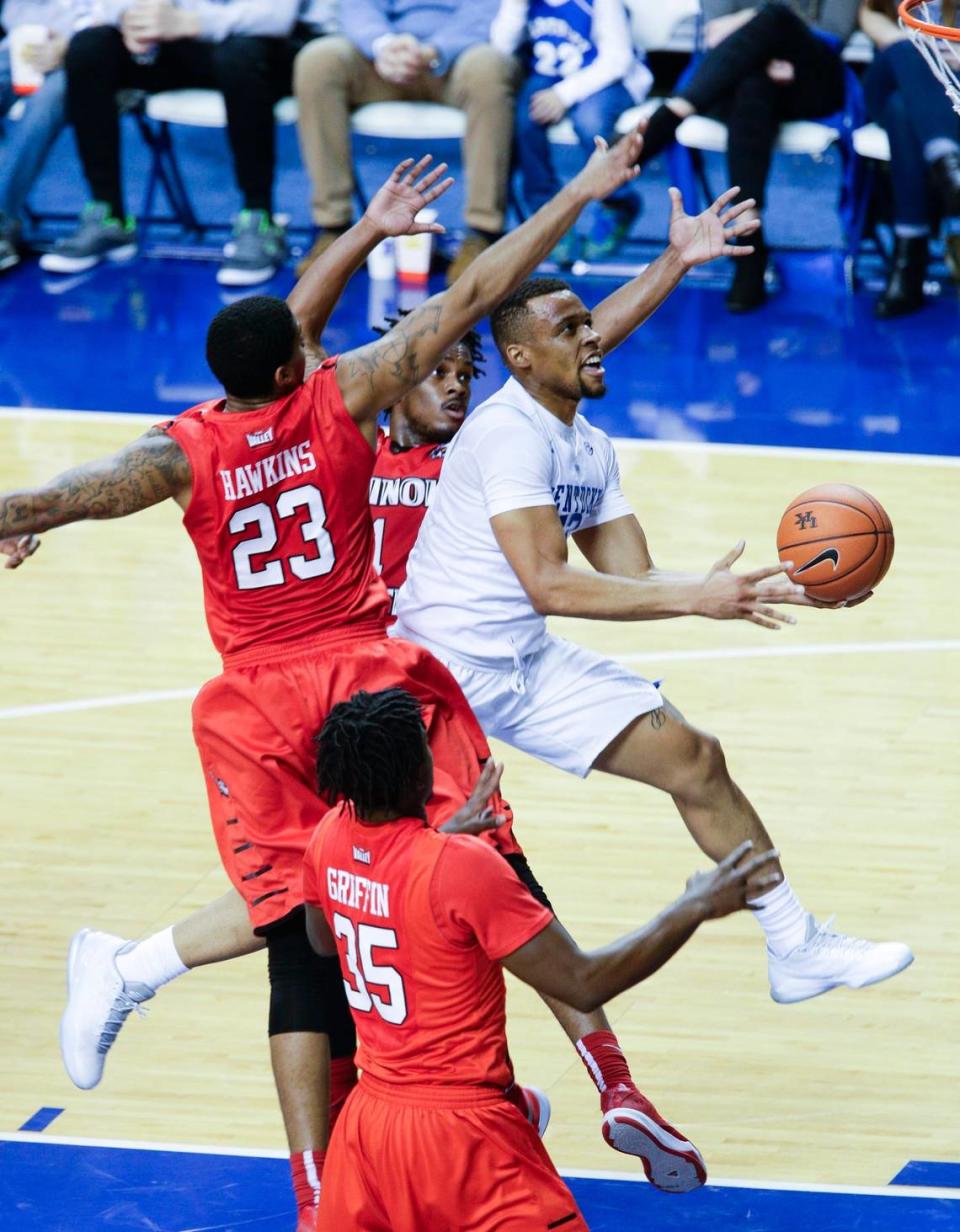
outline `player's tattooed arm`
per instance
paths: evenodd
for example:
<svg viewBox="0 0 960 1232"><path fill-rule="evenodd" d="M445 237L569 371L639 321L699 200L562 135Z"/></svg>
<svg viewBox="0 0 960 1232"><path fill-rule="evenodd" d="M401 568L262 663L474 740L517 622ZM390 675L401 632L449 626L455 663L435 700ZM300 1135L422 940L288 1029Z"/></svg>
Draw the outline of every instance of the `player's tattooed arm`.
<svg viewBox="0 0 960 1232"><path fill-rule="evenodd" d="M435 222L416 222L417 214L446 192L453 182L452 178L442 179L448 165L444 163L428 171L432 159L429 155L417 161L408 158L398 165L372 199L360 221L332 243L308 268L286 301L301 325L309 373L321 364L327 353L318 340L351 276L380 241L389 236L430 232L443 233L443 226Z"/></svg>
<svg viewBox="0 0 960 1232"><path fill-rule="evenodd" d="M79 520L117 518L146 508L170 497L183 501L190 495L191 473L187 457L177 442L161 429L151 429L145 435L110 456L69 470L37 488L0 494L0 539L36 534Z"/></svg>
<svg viewBox="0 0 960 1232"><path fill-rule="evenodd" d="M396 402L433 370L445 352L503 300L533 270L572 225L588 202L603 199L639 173L636 165L642 148L642 133L638 130L624 136L611 150L597 137L597 149L583 169L542 209L479 256L445 293L432 299L401 320L381 339L342 357L337 369L338 383L349 413L361 425L372 423L380 411Z"/></svg>

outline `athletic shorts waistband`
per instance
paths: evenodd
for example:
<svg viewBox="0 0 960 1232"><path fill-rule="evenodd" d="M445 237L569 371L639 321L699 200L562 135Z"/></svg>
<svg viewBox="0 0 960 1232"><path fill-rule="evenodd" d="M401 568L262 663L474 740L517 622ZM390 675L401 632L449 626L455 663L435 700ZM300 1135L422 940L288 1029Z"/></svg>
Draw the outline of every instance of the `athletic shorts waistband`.
<svg viewBox="0 0 960 1232"><path fill-rule="evenodd" d="M506 1099L505 1092L497 1087L474 1085L461 1085L389 1083L366 1072L362 1072L358 1083L360 1090L377 1099L387 1102L439 1108L464 1108L495 1104Z"/></svg>
<svg viewBox="0 0 960 1232"><path fill-rule="evenodd" d="M479 659L434 642L411 631L398 618L390 630L390 636L411 642L424 648L443 663L453 663L471 670L496 675L509 674L524 666L544 649L545 642L521 656L513 657L494 657Z"/></svg>
<svg viewBox="0 0 960 1232"><path fill-rule="evenodd" d="M359 643L384 640L387 636L387 624L384 619L354 623L345 628L339 628L291 642L260 644L222 657L224 670L254 666L293 659L309 657L318 653L332 652Z"/></svg>

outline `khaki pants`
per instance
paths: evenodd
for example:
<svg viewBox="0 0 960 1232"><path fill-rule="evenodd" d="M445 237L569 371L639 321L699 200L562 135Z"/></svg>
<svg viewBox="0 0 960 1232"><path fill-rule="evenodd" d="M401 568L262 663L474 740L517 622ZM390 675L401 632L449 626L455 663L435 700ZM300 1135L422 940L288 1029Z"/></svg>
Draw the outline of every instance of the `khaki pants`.
<svg viewBox="0 0 960 1232"><path fill-rule="evenodd" d="M466 176L466 225L482 231L499 232L503 230L513 128L515 63L486 44L477 44L461 54L443 77L426 73L410 86L397 86L383 80L369 61L345 38L333 36L311 41L297 56L294 68L294 87L299 109L299 136L303 158L312 182L312 216L319 227L344 227L352 221L353 176L349 114L366 103L395 100L441 102L463 109L468 117L463 153ZM424 153L416 132L409 133L411 157Z"/></svg>

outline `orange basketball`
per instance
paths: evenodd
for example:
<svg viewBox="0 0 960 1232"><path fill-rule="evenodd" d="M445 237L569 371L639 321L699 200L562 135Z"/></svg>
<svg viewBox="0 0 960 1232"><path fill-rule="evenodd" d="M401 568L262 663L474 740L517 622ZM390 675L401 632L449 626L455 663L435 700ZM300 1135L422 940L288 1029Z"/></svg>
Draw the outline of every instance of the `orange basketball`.
<svg viewBox="0 0 960 1232"><path fill-rule="evenodd" d="M893 558L894 536L891 521L878 501L862 489L847 484L825 484L809 489L791 502L780 521L777 536L779 559L794 562L789 574L791 580L803 586L812 597L831 602L855 599L877 586L886 573Z"/></svg>

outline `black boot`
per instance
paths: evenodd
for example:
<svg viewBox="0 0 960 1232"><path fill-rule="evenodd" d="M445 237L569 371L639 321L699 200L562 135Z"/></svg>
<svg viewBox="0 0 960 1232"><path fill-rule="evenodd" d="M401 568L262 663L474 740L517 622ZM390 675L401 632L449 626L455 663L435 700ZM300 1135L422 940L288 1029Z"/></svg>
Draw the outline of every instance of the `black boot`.
<svg viewBox="0 0 960 1232"><path fill-rule="evenodd" d="M905 237L897 235L891 271L885 290L875 304L874 315L882 320L911 313L921 308L924 301L923 285L928 255L928 241L926 235Z"/></svg>
<svg viewBox="0 0 960 1232"><path fill-rule="evenodd" d="M766 303L767 296L764 279L767 264L768 250L760 230L744 239L743 243L754 246L754 251L751 255L734 259L734 278L725 300L728 311L735 313L746 313L762 306Z"/></svg>
<svg viewBox="0 0 960 1232"><path fill-rule="evenodd" d="M960 217L960 151L954 150L940 157L930 164L931 177L945 217Z"/></svg>

